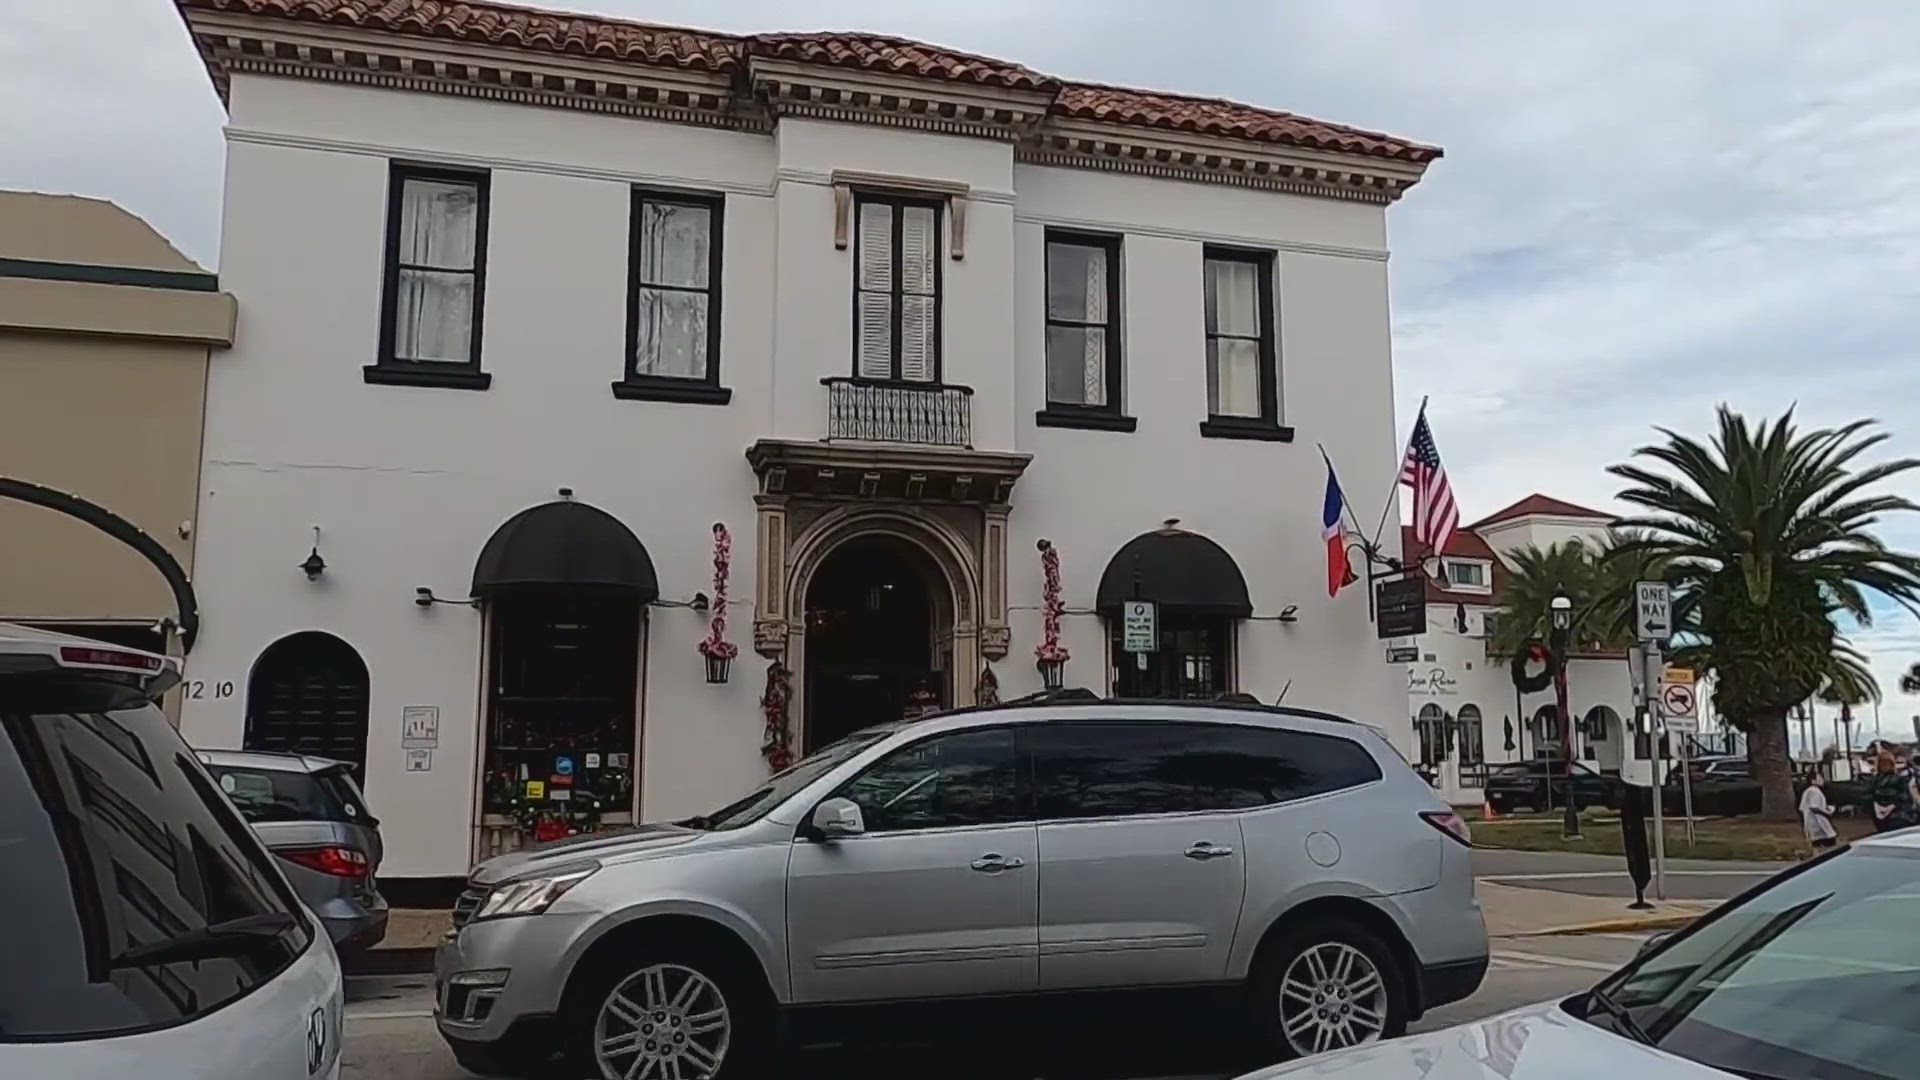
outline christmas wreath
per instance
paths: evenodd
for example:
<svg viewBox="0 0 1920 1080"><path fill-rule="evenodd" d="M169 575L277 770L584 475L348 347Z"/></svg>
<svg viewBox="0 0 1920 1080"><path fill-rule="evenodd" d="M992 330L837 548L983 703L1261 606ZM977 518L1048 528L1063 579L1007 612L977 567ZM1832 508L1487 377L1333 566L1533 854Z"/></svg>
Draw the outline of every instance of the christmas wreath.
<svg viewBox="0 0 1920 1080"><path fill-rule="evenodd" d="M1542 644L1533 642L1516 651L1509 666L1513 684L1521 693L1532 693L1544 690L1551 686L1558 670L1560 661ZM1528 674L1528 666L1538 662L1542 669L1536 674Z"/></svg>

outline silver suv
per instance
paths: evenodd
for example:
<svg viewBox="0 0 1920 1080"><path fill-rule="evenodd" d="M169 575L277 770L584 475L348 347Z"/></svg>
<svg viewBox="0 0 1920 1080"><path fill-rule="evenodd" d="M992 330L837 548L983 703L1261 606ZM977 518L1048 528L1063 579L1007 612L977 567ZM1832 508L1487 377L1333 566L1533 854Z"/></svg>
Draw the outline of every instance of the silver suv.
<svg viewBox="0 0 1920 1080"><path fill-rule="evenodd" d="M759 789L705 817L549 844L489 861L475 870L436 959L437 1025L462 1066L485 1075L519 1075L545 1068L556 1051L574 1075L735 1079L757 1075L775 1045L847 1005L932 1005L970 998L1052 1003L1075 992L1226 987L1248 1004L1247 1018L1277 1056L1308 1054L1398 1035L1425 1010L1472 994L1485 974L1489 948L1470 873L1467 828L1376 731L1331 715L1281 707L1085 700L981 707L861 731L771 778Z"/></svg>

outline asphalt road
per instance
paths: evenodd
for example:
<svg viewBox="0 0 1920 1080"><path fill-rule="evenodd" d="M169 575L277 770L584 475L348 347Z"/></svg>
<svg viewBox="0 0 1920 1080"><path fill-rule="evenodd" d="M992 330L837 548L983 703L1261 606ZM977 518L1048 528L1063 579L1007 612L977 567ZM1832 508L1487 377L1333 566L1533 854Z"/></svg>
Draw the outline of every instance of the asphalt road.
<svg viewBox="0 0 1920 1080"><path fill-rule="evenodd" d="M1633 888L1623 857L1572 853L1475 849L1471 858L1476 879L1514 886L1609 897L1633 897ZM1695 900L1723 900L1734 896L1792 864L1668 858L1666 866L1666 894L1668 899Z"/></svg>
<svg viewBox="0 0 1920 1080"><path fill-rule="evenodd" d="M962 1033L948 1046L869 1046L805 1051L780 1068L781 1080L889 1080L905 1075L922 1080L1131 1080L1172 1077L1217 1080L1260 1065L1220 1046L1233 1041L1223 1018L1195 1015L1127 1015L1086 1030L1064 1030L1045 1054L1035 1054L1000 1044L991 1030ZM431 1027L431 980L425 976L362 977L350 981L344 1080L460 1080L469 1076L454 1064ZM1631 956L1641 939L1632 935L1596 935L1584 937L1496 939L1489 979L1472 998L1436 1011L1416 1025L1414 1031L1437 1030L1533 1002L1576 993Z"/></svg>

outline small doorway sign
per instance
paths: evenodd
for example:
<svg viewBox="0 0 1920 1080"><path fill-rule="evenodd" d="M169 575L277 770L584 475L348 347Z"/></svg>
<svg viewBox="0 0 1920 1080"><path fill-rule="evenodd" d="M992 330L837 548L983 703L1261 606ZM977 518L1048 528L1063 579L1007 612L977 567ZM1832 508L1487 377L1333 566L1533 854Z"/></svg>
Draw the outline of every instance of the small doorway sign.
<svg viewBox="0 0 1920 1080"><path fill-rule="evenodd" d="M1141 600L1127 600L1122 605L1122 651L1133 653L1149 653L1157 651L1158 644L1157 623L1157 608L1154 602Z"/></svg>

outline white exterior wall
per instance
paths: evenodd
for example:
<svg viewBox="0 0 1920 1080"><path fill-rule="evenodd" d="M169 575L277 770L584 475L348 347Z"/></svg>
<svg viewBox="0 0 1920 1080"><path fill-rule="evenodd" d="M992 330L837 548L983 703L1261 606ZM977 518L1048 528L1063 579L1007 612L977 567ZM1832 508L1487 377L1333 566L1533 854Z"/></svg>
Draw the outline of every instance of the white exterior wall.
<svg viewBox="0 0 1920 1080"><path fill-rule="evenodd" d="M1060 545L1068 607L1088 610L1104 563L1124 541L1174 516L1234 554L1262 618L1297 604L1297 621L1240 624L1238 687L1263 699L1338 710L1408 737L1403 674L1383 661L1358 587L1328 600L1318 512L1325 476L1315 442L1331 453L1357 514L1370 519L1396 472L1382 207L1015 164L1005 143L789 119L770 137L487 102L240 75L233 84L221 274L240 302L239 345L213 365L196 563L205 630L189 661L192 679L237 686L234 697L186 702L182 729L197 746L240 745L248 671L266 645L296 630L324 629L351 643L370 666L372 693L366 795L385 824L389 876L458 876L468 869L484 686L480 613L464 607L416 607L414 589L465 597L478 549L506 518L567 488L626 523L650 551L667 601L710 589L710 522L725 521L735 534L732 637L743 649L730 684L707 685L694 646L705 624L689 610L653 608L643 661L641 812L653 818L712 810L760 780L762 662L751 654L755 488L742 452L758 438L813 439L825 434L824 376L851 373L851 250L833 249L830 172L841 168L970 183L965 260L943 259L944 382L972 386L974 446L1034 455L1014 492L1009 543L1013 652L996 667L1005 697L1038 688L1039 536ZM494 377L486 392L366 385L360 370L376 358L390 158L492 169L481 367ZM721 383L734 393L726 407L615 400L608 386L623 374L629 190L634 184L725 191ZM1136 433L1043 429L1043 232L1047 223L1124 234L1125 403ZM1277 248L1282 420L1298 428L1293 444L1206 439L1200 248L1209 239ZM1099 619L1067 618L1068 685L1109 686ZM398 729L406 705L438 705L442 729L430 772L404 772ZM318 524L327 573L312 584L297 570Z"/></svg>

